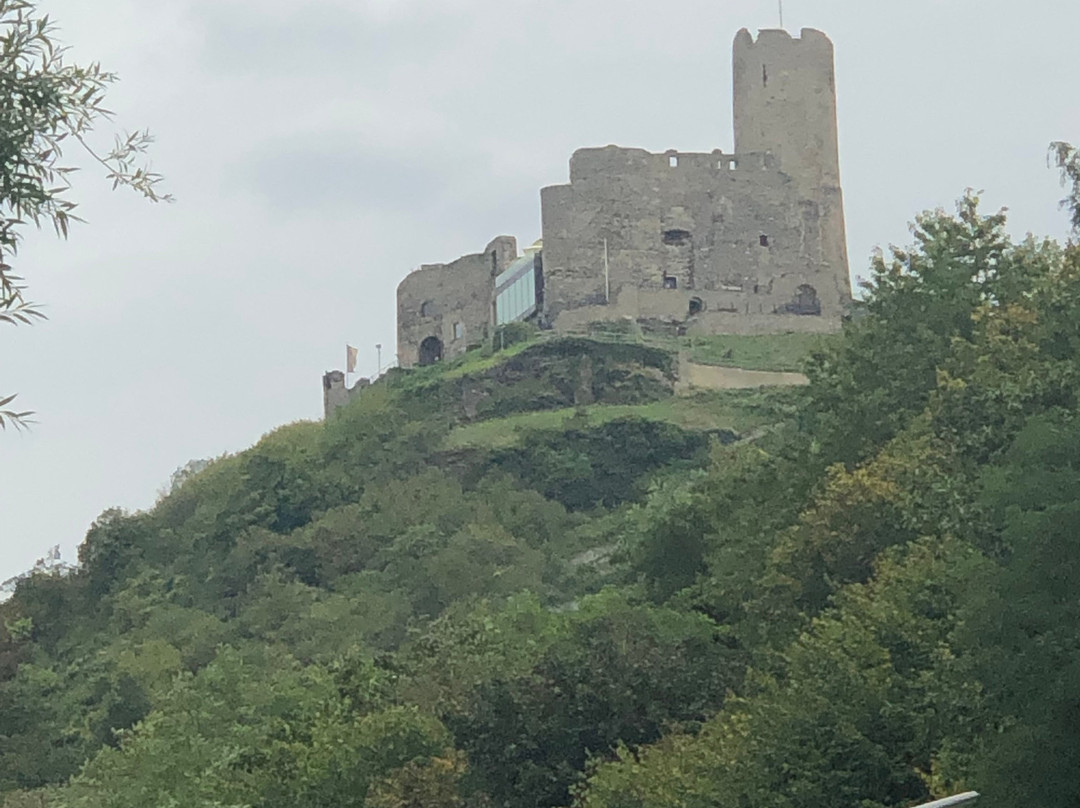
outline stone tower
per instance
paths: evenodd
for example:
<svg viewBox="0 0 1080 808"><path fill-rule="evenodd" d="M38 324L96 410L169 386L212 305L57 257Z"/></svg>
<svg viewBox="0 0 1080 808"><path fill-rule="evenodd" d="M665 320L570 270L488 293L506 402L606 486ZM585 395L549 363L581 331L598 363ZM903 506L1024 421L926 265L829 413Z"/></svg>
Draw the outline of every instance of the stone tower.
<svg viewBox="0 0 1080 808"><path fill-rule="evenodd" d="M833 45L826 35L816 30L803 29L800 39L794 39L784 30L762 30L756 42L745 28L736 35L733 51L734 153L770 152L776 157L780 169L801 184L814 188L826 185L837 189L840 185L837 134L836 100Z"/></svg>
<svg viewBox="0 0 1080 808"><path fill-rule="evenodd" d="M770 152L778 168L795 182L802 197L817 203L820 213L823 261L846 272L848 264L838 154L837 109L833 43L823 32L812 29L802 29L800 38L795 39L787 31L775 29L761 30L756 41L744 28L736 36L733 49L734 146L736 153Z"/></svg>

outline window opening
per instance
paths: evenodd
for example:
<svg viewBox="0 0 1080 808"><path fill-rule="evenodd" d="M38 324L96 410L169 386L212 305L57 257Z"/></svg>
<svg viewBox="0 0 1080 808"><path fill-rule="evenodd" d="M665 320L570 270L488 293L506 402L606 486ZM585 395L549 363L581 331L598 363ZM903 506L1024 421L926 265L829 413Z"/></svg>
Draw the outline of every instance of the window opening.
<svg viewBox="0 0 1080 808"><path fill-rule="evenodd" d="M705 308L704 303L699 297L692 297L689 302L689 315L694 316L700 314Z"/></svg>
<svg viewBox="0 0 1080 808"><path fill-rule="evenodd" d="M674 246L683 246L691 240L691 235L689 231L679 229L663 230L662 239L664 244Z"/></svg>
<svg viewBox="0 0 1080 808"><path fill-rule="evenodd" d="M675 155L669 155L669 167L677 167L679 163L679 158Z"/></svg>
<svg viewBox="0 0 1080 808"><path fill-rule="evenodd" d="M677 278L672 276L665 275L663 278L663 289L677 289Z"/></svg>
<svg viewBox="0 0 1080 808"><path fill-rule="evenodd" d="M459 340L464 337L464 327L462 323L459 322L454 324L454 339Z"/></svg>
<svg viewBox="0 0 1080 808"><path fill-rule="evenodd" d="M759 243L761 247L770 247L769 236L765 234L761 234L759 238Z"/></svg>
<svg viewBox="0 0 1080 808"><path fill-rule="evenodd" d="M420 313L422 317L431 317L437 315L438 311L435 302L431 300L428 300L423 302L420 309Z"/></svg>

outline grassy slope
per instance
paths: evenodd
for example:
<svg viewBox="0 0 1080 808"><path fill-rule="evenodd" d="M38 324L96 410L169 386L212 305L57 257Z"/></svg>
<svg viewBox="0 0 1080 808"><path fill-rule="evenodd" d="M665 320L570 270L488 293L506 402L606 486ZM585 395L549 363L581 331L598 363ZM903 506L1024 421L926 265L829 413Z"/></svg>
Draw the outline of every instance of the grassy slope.
<svg viewBox="0 0 1080 808"><path fill-rule="evenodd" d="M684 429L699 431L728 430L741 434L774 422L783 417L782 411L797 393L785 390L735 390L704 392L691 396L638 405L595 405L578 409L573 408L517 414L508 417L467 424L455 428L446 438L444 448L450 450L466 448L500 449L515 445L531 430L560 428L572 419L580 426L597 426L615 419L630 416L669 423Z"/></svg>
<svg viewBox="0 0 1080 808"><path fill-rule="evenodd" d="M688 352L690 361L697 363L737 367L749 370L794 371L802 370L802 361L814 351L835 343L840 335L821 335L788 333L784 334L746 336L724 335L702 337L687 337L682 340L683 346Z"/></svg>
<svg viewBox="0 0 1080 808"><path fill-rule="evenodd" d="M483 420L458 426L447 436L442 448L449 450L469 448L499 449L517 445L529 431L559 429L571 419L579 426L598 426L619 418L630 416L669 423L684 429L699 431L728 430L745 433L780 420L788 414L794 392L762 389L700 392L692 396L636 405L595 404L584 408L567 408L518 413L506 417ZM810 353L837 338L832 336L801 334L777 334L754 336L729 335L676 338L650 337L600 341L641 343L672 352L686 350L692 362L757 370L796 371ZM520 343L494 354L473 352L442 366L415 370L403 381L407 388L434 378L449 380L487 371L545 340L541 339Z"/></svg>
<svg viewBox="0 0 1080 808"><path fill-rule="evenodd" d="M589 337L602 342L622 342L648 345L675 353L685 351L689 360L696 363L770 371L801 371L804 360L813 352L835 344L842 337L838 334L818 334L792 333L753 335L699 335L676 338L657 335L624 334L600 332ZM485 354L479 351L472 352L453 361L439 370L424 369L423 373L440 375L444 378L454 378L488 369L553 336L545 336L526 342L518 343L494 354Z"/></svg>

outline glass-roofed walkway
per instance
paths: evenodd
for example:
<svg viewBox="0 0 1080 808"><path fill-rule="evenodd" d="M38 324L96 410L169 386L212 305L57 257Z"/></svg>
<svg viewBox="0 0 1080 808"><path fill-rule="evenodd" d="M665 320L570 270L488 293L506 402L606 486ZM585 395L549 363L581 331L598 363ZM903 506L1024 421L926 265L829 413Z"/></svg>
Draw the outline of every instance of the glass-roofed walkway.
<svg viewBox="0 0 1080 808"><path fill-rule="evenodd" d="M528 252L523 256L517 259L495 278L495 310L497 326L526 319L537 311L537 286L535 256L533 252Z"/></svg>

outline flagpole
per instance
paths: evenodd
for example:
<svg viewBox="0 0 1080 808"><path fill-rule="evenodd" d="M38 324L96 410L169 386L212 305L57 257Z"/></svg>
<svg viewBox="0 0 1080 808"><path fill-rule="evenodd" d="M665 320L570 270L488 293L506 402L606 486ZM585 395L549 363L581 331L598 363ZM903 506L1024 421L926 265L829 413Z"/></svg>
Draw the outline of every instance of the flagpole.
<svg viewBox="0 0 1080 808"><path fill-rule="evenodd" d="M610 282L609 259L608 240L605 236L604 243L604 266L605 288L605 302L606 304L610 303Z"/></svg>
<svg viewBox="0 0 1080 808"><path fill-rule="evenodd" d="M780 25L781 30L784 28L783 9L783 0L778 0L779 9Z"/></svg>

